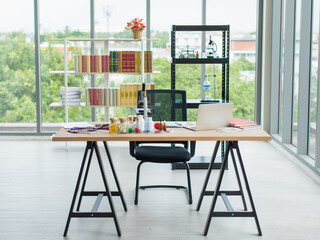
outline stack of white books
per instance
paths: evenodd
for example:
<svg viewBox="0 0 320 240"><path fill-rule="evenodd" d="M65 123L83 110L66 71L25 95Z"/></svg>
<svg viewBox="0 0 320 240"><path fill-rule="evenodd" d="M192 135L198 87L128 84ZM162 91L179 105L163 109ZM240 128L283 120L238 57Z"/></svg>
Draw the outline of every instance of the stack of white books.
<svg viewBox="0 0 320 240"><path fill-rule="evenodd" d="M80 87L68 87L67 92L68 105L80 105L80 104L82 100L81 96L82 90L81 92ZM60 93L59 91L61 98L60 103L63 105L65 105L66 99L66 92L64 87L63 87L61 88L60 89Z"/></svg>

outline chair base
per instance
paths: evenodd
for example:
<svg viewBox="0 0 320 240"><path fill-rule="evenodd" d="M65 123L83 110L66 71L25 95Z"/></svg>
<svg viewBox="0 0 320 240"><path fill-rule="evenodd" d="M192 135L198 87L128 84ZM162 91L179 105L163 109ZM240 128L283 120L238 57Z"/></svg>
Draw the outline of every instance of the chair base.
<svg viewBox="0 0 320 240"><path fill-rule="evenodd" d="M140 174L140 168L143 163L145 163L146 162L142 161L138 164L137 171L136 186L135 193L135 197L134 204L137 205L138 203L138 193L139 189L144 190L148 188L169 188L182 189L186 190L188 200L189 204L192 204L193 200L192 199L191 182L190 175L190 169L187 162L182 162L185 166L187 173L187 175L188 187L179 185L155 185L139 186Z"/></svg>

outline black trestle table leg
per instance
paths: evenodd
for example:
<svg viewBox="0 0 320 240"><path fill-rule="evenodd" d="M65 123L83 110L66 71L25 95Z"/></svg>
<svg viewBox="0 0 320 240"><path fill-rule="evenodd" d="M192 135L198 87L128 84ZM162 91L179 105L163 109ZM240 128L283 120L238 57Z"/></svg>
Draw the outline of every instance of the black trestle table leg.
<svg viewBox="0 0 320 240"><path fill-rule="evenodd" d="M120 183L118 180L118 179L113 163L112 158L107 144L104 140L103 142L104 146L109 162L114 178L118 191L120 195L120 198L125 211L127 211L127 207L125 199L121 190Z"/></svg>
<svg viewBox="0 0 320 240"><path fill-rule="evenodd" d="M248 193L248 195L250 202L253 213L255 220L259 236L262 236L262 233L258 219L254 204L253 199L249 185L249 183L246 174L244 166L240 152L239 145L238 147L238 142L236 142L236 149L238 158L242 172L245 183L246 189Z"/></svg>
<svg viewBox="0 0 320 240"><path fill-rule="evenodd" d="M199 198L197 205L197 206L196 210L199 211L203 200L209 179L212 171L213 165L215 161L219 147L220 143L220 141L217 141L215 145L215 146L211 159L206 175Z"/></svg>
<svg viewBox="0 0 320 240"><path fill-rule="evenodd" d="M77 211L81 210L80 209L80 207L82 200L83 194L84 192L87 179L89 170L90 168L92 157L94 149L93 148L91 143L91 150L90 152L88 161L84 177L82 185L80 194L77 207L76 210Z"/></svg>
<svg viewBox="0 0 320 240"><path fill-rule="evenodd" d="M110 190L106 177L104 170L103 162L101 157L100 152L98 147L97 142L93 142L93 146L95 149L96 154L98 161L99 166L102 177L106 192L110 207L112 216L114 220L118 236L120 237L121 235L120 225L119 225L115 210L111 194Z"/></svg>
<svg viewBox="0 0 320 240"><path fill-rule="evenodd" d="M221 185L223 177L227 162L229 152L232 147L232 142L227 142L227 145L224 157L222 163L221 167L217 181L216 186L213 197L211 205L207 219L203 234L205 236L207 236L208 231L211 221L213 213L214 210Z"/></svg>
<svg viewBox="0 0 320 240"><path fill-rule="evenodd" d="M236 176L240 192L242 201L243 202L244 210L247 211L247 206L246 204L244 195L241 183L238 169L235 158L234 153L232 147L231 150L231 156L233 163Z"/></svg>
<svg viewBox="0 0 320 240"><path fill-rule="evenodd" d="M92 142L87 142L86 148L84 154L80 169L76 185L72 201L69 212L65 228L63 236L67 236L68 230L70 223L71 217L75 203L77 195L79 188L80 183L82 175L86 161L88 150L92 148Z"/></svg>

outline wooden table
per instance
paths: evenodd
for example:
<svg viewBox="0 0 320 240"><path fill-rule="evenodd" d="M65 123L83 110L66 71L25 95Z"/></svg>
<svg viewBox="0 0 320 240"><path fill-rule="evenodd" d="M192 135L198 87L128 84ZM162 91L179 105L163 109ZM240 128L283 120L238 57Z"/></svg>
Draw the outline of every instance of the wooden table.
<svg viewBox="0 0 320 240"><path fill-rule="evenodd" d="M64 233L66 237L69 225L72 217L112 217L115 223L118 235L121 236L121 232L112 200L112 196L120 196L125 212L127 208L116 173L106 141L216 141L216 143L199 199L197 206L197 211L199 211L204 196L213 195L212 201L203 234L207 235L212 217L254 217L257 226L258 234L262 235L258 219L241 155L239 150L238 141L271 141L271 136L262 129L234 132L222 132L214 130L202 131L193 131L181 128L174 128L170 133L156 133L152 134L148 133L130 134L109 134L104 130L99 130L93 134L76 134L67 132L67 130L62 128L52 137L52 141L86 141L87 145L84 154L69 213ZM84 191L92 156L95 151L106 191ZM235 191L224 191L220 190L223 175L226 168L229 154L231 155L238 183L239 189ZM221 141L226 141L227 145L214 192L206 190L212 169ZM117 187L117 191L110 191L104 169L97 142L103 142ZM81 200L83 196L97 196L97 199L93 207L91 212L78 212L81 204ZM226 195L240 196L244 207L244 211L234 211ZM243 190L234 152L235 148L238 160L251 206L251 210L249 211L246 204ZM111 212L97 212L100 203L103 196L107 196L110 206ZM221 196L226 206L228 211L224 212L218 212L214 210L218 196ZM86 162L87 166L85 172L78 202L77 213L73 210L79 189ZM89 157L87 163L87 156L89 152Z"/></svg>

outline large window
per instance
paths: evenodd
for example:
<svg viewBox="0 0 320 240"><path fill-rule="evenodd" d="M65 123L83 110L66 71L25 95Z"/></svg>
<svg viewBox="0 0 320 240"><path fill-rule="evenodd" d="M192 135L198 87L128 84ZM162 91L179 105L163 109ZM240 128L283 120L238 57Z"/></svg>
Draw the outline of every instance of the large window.
<svg viewBox="0 0 320 240"><path fill-rule="evenodd" d="M133 33L124 30L126 22L136 17L140 17L147 21L146 16L150 16L149 26L151 31L151 37L161 40L152 42L153 58L153 69L162 73L147 76L145 80L156 83L156 88L170 88L170 34L172 25L199 25L203 24L202 13L206 9L206 25L230 25L231 30L230 83L230 101L235 102L235 116L253 120L254 114L254 104L256 20L256 0L201 1L197 0L157 1L138 0L134 2L127 0L112 1L94 0L79 1L75 0L66 1L58 0L53 2L49 0L13 0L1 3L0 12L0 18L2 23L0 27L0 48L1 54L0 61L0 99L1 103L0 110L1 127L0 132L9 131L32 131L40 134L57 129L60 123L65 121L65 112L64 107L51 107L59 105L61 99L60 91L64 86L64 75L50 72L64 70L64 46L63 41L51 40L57 38L89 38L93 32L96 38L107 38L131 37ZM201 65L179 65L177 71L177 89L186 89L189 98L200 98L203 91L201 87L201 81L205 77L200 75ZM103 86L106 78L102 75L68 75L68 86L81 87L83 101L86 87L94 86ZM95 113L95 120L104 121L105 109L98 106L94 112L91 108L68 108L68 121L90 121ZM70 42L66 46L68 51L67 60L68 70L74 70L74 55L92 53L91 43L74 43ZM191 45L201 51L201 32L182 36L181 49ZM139 77L125 76L110 76L109 82L111 87L116 87L123 82L141 81ZM34 6L35 2L39 4L39 13L37 17L39 21L40 45L34 46L34 31L35 25ZM218 99L219 85L214 86L214 82L219 82L219 77L211 80L211 96ZM36 97L36 69L40 69L41 90L40 97ZM221 72L218 65L214 70L211 64L205 67L207 74ZM38 66L35 60L35 51L39 46L40 52L40 61ZM41 104L41 122L37 122L37 104ZM118 114L127 113L129 109L113 108ZM93 52L99 51L103 46L95 44ZM122 50L125 46L114 46L115 50ZM205 37L207 43L210 34ZM142 35L146 36L146 30Z"/></svg>
<svg viewBox="0 0 320 240"><path fill-rule="evenodd" d="M250 120L254 120L255 96L255 75L256 53L256 16L257 0L249 0L239 1L235 0L217 1L207 1L207 25L230 25L230 97L229 101L234 103L233 117L242 118Z"/></svg>
<svg viewBox="0 0 320 240"><path fill-rule="evenodd" d="M319 79L318 73L319 55L319 10L320 4L319 6L320 0L313 0L312 29L312 43L311 60L310 87L309 120L309 135L308 154L313 158L315 158L316 136L316 130L317 100L317 83Z"/></svg>
<svg viewBox="0 0 320 240"><path fill-rule="evenodd" d="M33 19L33 0L13 0L11 1L2 1L0 5L0 94L0 131L30 131L34 132L36 128L36 107L35 84L35 65Z"/></svg>
<svg viewBox="0 0 320 240"><path fill-rule="evenodd" d="M69 38L90 37L90 0L82 1L72 0L68 1L58 0L53 3L49 0L42 0L40 3L40 14L41 68L41 82L42 114L42 127L43 131L49 131L61 126L59 123L65 122L65 109L60 103L61 101L60 89L64 87L64 74L54 74L51 72L64 70L64 41L55 41L52 39L61 38ZM91 112L89 108L70 108L68 112L68 117L69 121L90 121ZM84 98L84 88L90 85L91 77L87 75L78 76L68 75L68 87L80 87L82 93L82 98ZM81 43L70 42L67 45L68 54L67 59L68 70L74 70L74 54L88 54L88 52L81 53ZM61 107L52 107L60 104ZM59 11L59 17L56 16Z"/></svg>
<svg viewBox="0 0 320 240"><path fill-rule="evenodd" d="M300 36L301 14L301 1L303 0L296 0L295 11L295 44L294 51L295 49L294 56L294 72L293 93L293 103L292 124L292 144L296 146L297 146L297 140L298 118L298 105L299 83L299 68L300 46Z"/></svg>

